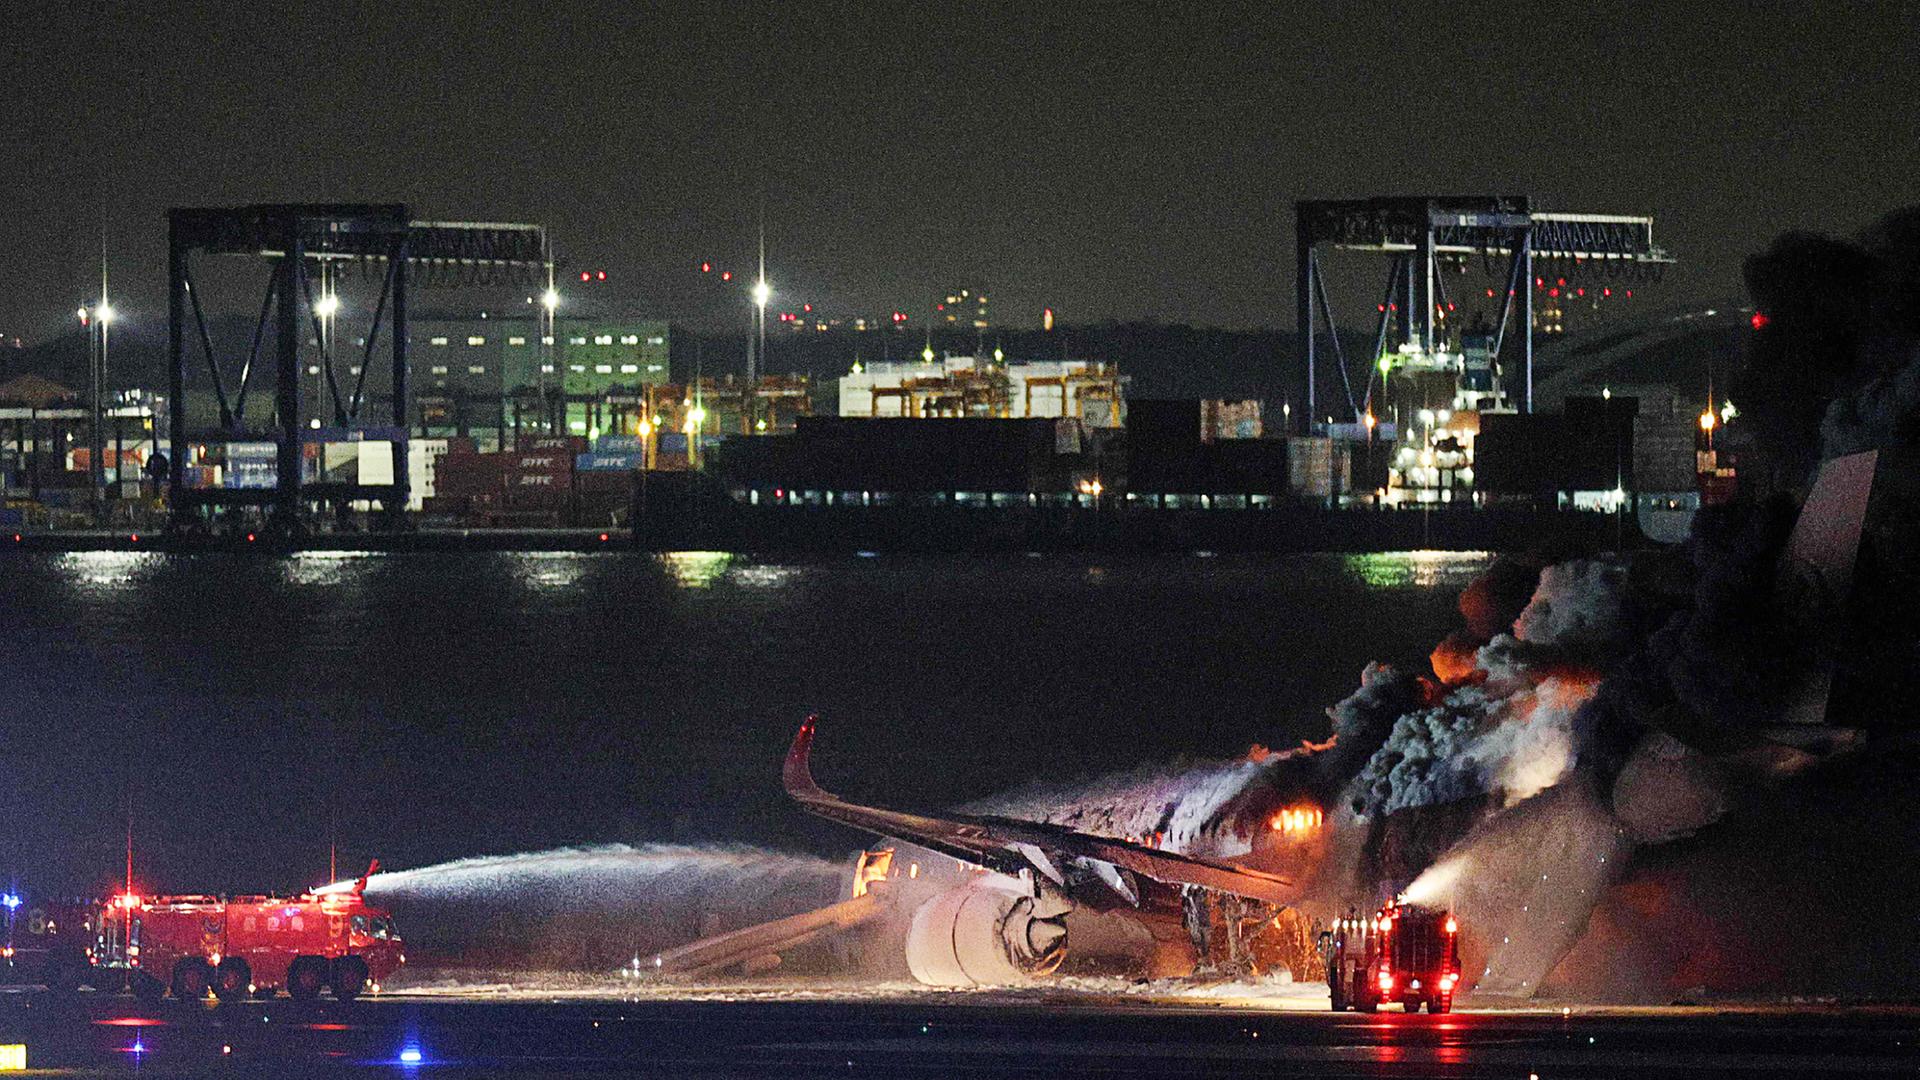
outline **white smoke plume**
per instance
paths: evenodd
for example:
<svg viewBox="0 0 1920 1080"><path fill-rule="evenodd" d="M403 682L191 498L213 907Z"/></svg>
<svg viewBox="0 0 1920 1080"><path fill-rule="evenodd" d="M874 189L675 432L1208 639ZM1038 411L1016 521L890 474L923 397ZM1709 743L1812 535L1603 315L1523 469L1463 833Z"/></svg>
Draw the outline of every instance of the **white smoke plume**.
<svg viewBox="0 0 1920 1080"><path fill-rule="evenodd" d="M1156 844L1189 853L1228 857L1247 853L1252 839L1244 824L1230 820L1229 806L1269 779L1281 762L1291 760L1297 752L1269 753L1256 752L1243 758L1143 766L1135 770L1101 777L1069 788L1051 783L1035 783L961 806L963 812L998 815L1049 822L1091 833Z"/></svg>
<svg viewBox="0 0 1920 1080"><path fill-rule="evenodd" d="M1629 632L1625 594L1627 579L1626 566L1614 560L1590 559L1561 562L1544 568L1533 596L1514 624L1513 636L1522 642L1594 651L1612 650L1623 644Z"/></svg>

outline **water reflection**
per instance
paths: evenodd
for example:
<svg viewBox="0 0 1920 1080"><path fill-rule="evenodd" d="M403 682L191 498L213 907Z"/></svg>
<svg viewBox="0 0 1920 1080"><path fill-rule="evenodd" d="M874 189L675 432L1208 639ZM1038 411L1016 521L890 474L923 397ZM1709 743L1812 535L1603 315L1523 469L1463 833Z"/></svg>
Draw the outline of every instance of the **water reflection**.
<svg viewBox="0 0 1920 1080"><path fill-rule="evenodd" d="M1416 550L1400 552L1345 555L1341 561L1346 572L1373 588L1384 589L1450 587L1464 587L1483 571L1493 554L1482 551L1463 552L1432 550Z"/></svg>
<svg viewBox="0 0 1920 1080"><path fill-rule="evenodd" d="M707 551L664 552L656 556L656 560L684 589L709 589L723 577L735 558L732 553Z"/></svg>
<svg viewBox="0 0 1920 1080"><path fill-rule="evenodd" d="M514 576L523 584L537 591L558 591L570 589L577 583L588 566L587 561L592 556L582 552L549 552L545 553L521 553L514 556Z"/></svg>
<svg viewBox="0 0 1920 1080"><path fill-rule="evenodd" d="M330 586L345 585L362 575L375 564L362 561L379 553L364 551L308 551L295 553L289 558L280 561L283 579L290 584L298 586Z"/></svg>
<svg viewBox="0 0 1920 1080"><path fill-rule="evenodd" d="M778 589L791 585L799 579L804 571L802 567L791 565L747 564L734 567L727 578L730 583L747 588L764 589Z"/></svg>
<svg viewBox="0 0 1920 1080"><path fill-rule="evenodd" d="M164 556L156 552L98 551L65 553L56 557L56 565L62 575L73 585L90 588L127 586L135 583L154 568Z"/></svg>

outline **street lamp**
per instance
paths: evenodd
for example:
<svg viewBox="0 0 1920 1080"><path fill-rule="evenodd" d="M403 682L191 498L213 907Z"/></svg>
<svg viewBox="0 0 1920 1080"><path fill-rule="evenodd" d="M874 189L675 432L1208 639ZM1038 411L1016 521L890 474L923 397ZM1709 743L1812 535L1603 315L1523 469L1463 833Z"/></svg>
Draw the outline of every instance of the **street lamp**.
<svg viewBox="0 0 1920 1080"><path fill-rule="evenodd" d="M749 366L748 377L749 388L756 383L759 369L763 365L766 339L765 330L765 309L772 295L772 289L764 277L764 272L752 287L751 298L756 308L757 344L752 362Z"/></svg>

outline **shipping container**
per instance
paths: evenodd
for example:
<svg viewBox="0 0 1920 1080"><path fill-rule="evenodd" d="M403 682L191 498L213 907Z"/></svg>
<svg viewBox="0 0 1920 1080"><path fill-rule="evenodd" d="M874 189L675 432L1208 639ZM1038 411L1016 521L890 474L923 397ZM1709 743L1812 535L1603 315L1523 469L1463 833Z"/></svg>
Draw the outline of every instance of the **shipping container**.
<svg viewBox="0 0 1920 1080"><path fill-rule="evenodd" d="M518 452L531 453L543 453L547 452L560 453L570 457L586 452L588 447L586 438L578 436L543 436L541 437L523 437L513 449Z"/></svg>
<svg viewBox="0 0 1920 1080"><path fill-rule="evenodd" d="M580 473L601 472L627 472L641 467L643 455L638 452L616 452L598 451L578 456L575 463L575 470Z"/></svg>
<svg viewBox="0 0 1920 1080"><path fill-rule="evenodd" d="M592 452L596 454L638 454L643 452L644 448L643 440L639 437L630 435L603 435L594 441Z"/></svg>
<svg viewBox="0 0 1920 1080"><path fill-rule="evenodd" d="M471 496L500 493L504 488L504 463L502 455L450 451L434 462L435 495L458 496Z"/></svg>
<svg viewBox="0 0 1920 1080"><path fill-rule="evenodd" d="M1334 461L1336 454L1334 440L1326 437L1289 437L1287 441L1288 490L1292 495L1303 498L1324 499L1333 497L1338 491Z"/></svg>

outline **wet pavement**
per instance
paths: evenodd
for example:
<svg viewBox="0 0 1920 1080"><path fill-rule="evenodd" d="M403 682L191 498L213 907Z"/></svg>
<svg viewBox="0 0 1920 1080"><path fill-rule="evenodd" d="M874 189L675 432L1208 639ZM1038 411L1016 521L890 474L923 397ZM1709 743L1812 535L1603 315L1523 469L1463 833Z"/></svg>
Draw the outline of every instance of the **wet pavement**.
<svg viewBox="0 0 1920 1080"><path fill-rule="evenodd" d="M1232 998L1202 1003L1066 993L882 993L867 999L842 994L733 993L614 996L586 994L392 994L351 1003L272 1001L138 1004L129 998L83 993L62 999L38 992L0 994L0 1044L26 1044L30 1074L176 1077L388 1075L500 1076L637 1075L676 1076L1306 1076L1479 1077L1847 1076L1920 1073L1920 1010L1842 1007L1461 1012L1449 1015L1337 1015Z"/></svg>

